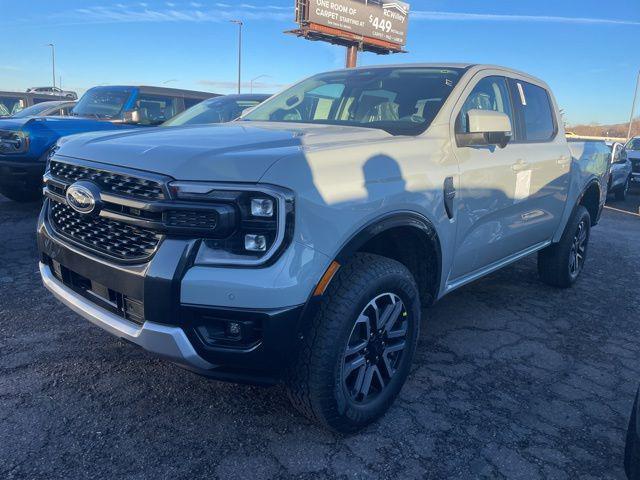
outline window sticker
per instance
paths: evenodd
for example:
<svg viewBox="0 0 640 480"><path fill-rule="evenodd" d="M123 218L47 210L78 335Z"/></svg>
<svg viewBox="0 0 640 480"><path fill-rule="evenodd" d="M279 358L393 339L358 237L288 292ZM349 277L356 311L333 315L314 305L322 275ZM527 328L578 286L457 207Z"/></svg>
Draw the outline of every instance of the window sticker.
<svg viewBox="0 0 640 480"><path fill-rule="evenodd" d="M523 106L527 106L527 103L523 88L521 83L518 82L517 85L520 96L521 102Z"/></svg>
<svg viewBox="0 0 640 480"><path fill-rule="evenodd" d="M532 170L525 170L517 173L514 197L514 204L522 201L527 199L530 195L531 184L532 174Z"/></svg>

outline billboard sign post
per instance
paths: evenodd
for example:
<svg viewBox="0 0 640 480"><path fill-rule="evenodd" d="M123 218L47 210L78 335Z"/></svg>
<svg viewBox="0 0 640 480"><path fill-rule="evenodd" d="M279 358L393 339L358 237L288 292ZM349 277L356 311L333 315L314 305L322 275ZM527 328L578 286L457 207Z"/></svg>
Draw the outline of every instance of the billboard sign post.
<svg viewBox="0 0 640 480"><path fill-rule="evenodd" d="M410 5L404 1L386 0L296 0L296 21L299 25L299 29L289 32L308 39L324 41L348 47L347 66L354 66L358 51L369 51L381 54L398 53L403 52L407 41Z"/></svg>

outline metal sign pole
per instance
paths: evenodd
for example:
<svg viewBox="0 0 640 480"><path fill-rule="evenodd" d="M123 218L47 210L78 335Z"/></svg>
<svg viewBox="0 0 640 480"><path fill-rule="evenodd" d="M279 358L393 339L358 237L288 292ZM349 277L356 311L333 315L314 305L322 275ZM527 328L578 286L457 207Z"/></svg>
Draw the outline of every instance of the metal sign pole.
<svg viewBox="0 0 640 480"><path fill-rule="evenodd" d="M356 68L357 66L358 50L358 46L355 44L347 47L346 56L346 68Z"/></svg>

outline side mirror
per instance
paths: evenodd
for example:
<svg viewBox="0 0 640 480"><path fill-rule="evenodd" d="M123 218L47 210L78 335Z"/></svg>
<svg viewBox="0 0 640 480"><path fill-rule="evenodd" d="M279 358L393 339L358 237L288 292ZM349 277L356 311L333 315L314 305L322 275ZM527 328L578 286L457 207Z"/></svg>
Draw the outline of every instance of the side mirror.
<svg viewBox="0 0 640 480"><path fill-rule="evenodd" d="M507 114L490 110L471 109L467 113L467 117L468 133L461 133L456 135L458 144L461 147L496 145L501 148L505 148L512 138L512 127L510 118Z"/></svg>
<svg viewBox="0 0 640 480"><path fill-rule="evenodd" d="M123 122L129 124L136 124L140 123L140 114L139 110L135 109L133 110L128 110L124 112L123 117Z"/></svg>

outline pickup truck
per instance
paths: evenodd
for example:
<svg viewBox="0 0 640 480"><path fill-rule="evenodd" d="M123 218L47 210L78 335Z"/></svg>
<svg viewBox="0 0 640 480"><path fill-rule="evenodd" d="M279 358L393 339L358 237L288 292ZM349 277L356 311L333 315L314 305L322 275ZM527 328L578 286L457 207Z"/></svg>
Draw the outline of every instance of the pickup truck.
<svg viewBox="0 0 640 480"><path fill-rule="evenodd" d="M59 138L79 133L159 125L170 118L208 98L216 96L210 93L155 87L115 86L100 86L88 90L73 108L69 117L49 117L37 116L0 119L0 193L10 199L19 202L33 201L41 197L43 176L47 159ZM26 96L35 95L27 92Z"/></svg>
<svg viewBox="0 0 640 480"><path fill-rule="evenodd" d="M354 432L378 418L390 407L409 375L426 307L454 290L536 252L541 281L561 289L572 286L584 269L591 227L598 222L606 195L608 161L592 161L584 149L571 155L555 100L547 84L529 75L493 65L423 64L362 68L324 73L305 79L228 124L88 134L62 139L45 173L45 200L38 224L41 276L46 287L63 303L104 330L197 373L217 379L258 384L285 383L293 405L311 419L335 431Z"/></svg>

